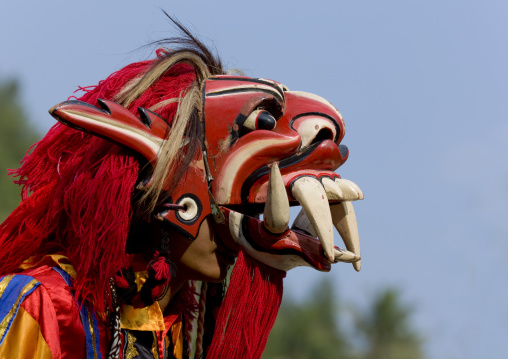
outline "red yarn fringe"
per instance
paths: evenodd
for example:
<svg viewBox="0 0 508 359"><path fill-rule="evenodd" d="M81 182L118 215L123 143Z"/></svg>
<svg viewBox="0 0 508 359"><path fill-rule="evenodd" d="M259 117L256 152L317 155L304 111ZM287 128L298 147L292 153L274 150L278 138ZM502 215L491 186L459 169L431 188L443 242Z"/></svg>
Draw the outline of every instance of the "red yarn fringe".
<svg viewBox="0 0 508 359"><path fill-rule="evenodd" d="M231 280L225 298L218 315L214 336L207 355L207 359L224 358L260 358L264 350L269 333L276 319L283 293L283 279L286 273L260 263L240 252L232 274Z"/></svg>
<svg viewBox="0 0 508 359"><path fill-rule="evenodd" d="M126 264L125 247L132 214L131 200L139 169L139 163L130 151L104 140L60 124L56 124L23 160L20 169L10 171L11 175L19 178L14 182L22 186L22 202L0 226L0 275L16 272L20 264L32 256L60 252L68 257L78 274L73 286L76 292L76 297L91 302L100 313L111 304L108 292L110 278ZM138 106L148 108L166 99L177 97L194 81L194 72L191 66L179 63L169 70L139 98L132 103L128 110L136 114ZM155 60L131 64L108 77L96 86L83 87L78 90L86 92L78 99L96 106L98 99L112 100L124 85L133 79L142 76ZM171 120L176 112L177 104L173 103L154 111L165 119Z"/></svg>

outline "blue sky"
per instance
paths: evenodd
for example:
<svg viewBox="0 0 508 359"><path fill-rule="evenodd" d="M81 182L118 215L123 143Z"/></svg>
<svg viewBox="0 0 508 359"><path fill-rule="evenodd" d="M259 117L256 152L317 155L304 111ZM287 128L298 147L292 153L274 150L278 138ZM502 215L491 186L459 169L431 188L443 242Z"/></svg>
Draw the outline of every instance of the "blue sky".
<svg viewBox="0 0 508 359"><path fill-rule="evenodd" d="M508 3L501 1L324 1L270 1L253 2L135 1L110 2L88 1L76 5L66 1L40 2L29 6L26 2L5 2L0 13L0 78L15 77L22 81L24 103L36 127L45 131L54 123L46 110L66 98L79 86L92 85L126 64L150 56L146 51L132 51L148 42L168 35L169 25L158 8L163 8L177 17L207 41L213 41L227 66L244 70L248 76L276 79L292 89L316 93L328 99L340 109L346 121L346 136L343 142L350 148L350 158L338 173L360 184L366 199L356 205L362 245L362 271L358 274L348 265L338 265L329 274L343 298L363 304L386 285L398 287L416 308L416 324L427 338L426 350L430 358L443 359L466 358L500 358L508 352L508 298L507 279L508 227L506 203L508 199L508 124L506 112L508 73ZM299 297L304 297L321 274L306 268L289 272L285 290Z"/></svg>

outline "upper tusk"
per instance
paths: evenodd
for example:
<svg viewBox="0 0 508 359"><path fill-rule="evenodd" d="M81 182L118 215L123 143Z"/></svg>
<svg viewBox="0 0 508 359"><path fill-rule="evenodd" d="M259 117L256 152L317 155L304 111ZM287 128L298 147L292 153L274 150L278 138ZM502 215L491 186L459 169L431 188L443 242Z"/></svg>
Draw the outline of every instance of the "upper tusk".
<svg viewBox="0 0 508 359"><path fill-rule="evenodd" d="M290 221L289 201L283 180L277 163L275 161L271 166L268 184L267 197L264 210L264 225L267 230L273 233L283 233L288 229L289 219Z"/></svg>
<svg viewBox="0 0 508 359"><path fill-rule="evenodd" d="M342 200L344 199L344 195L339 185L332 180L331 178L325 177L323 178L322 179L322 183L325 189L327 197L330 200Z"/></svg>
<svg viewBox="0 0 508 359"><path fill-rule="evenodd" d="M343 240L348 250L360 258L360 244L357 223L356 217L353 206L351 202L343 202L329 206L330 208L333 223ZM358 261L353 263L355 270L360 271L361 267L361 263L359 259Z"/></svg>
<svg viewBox="0 0 508 359"><path fill-rule="evenodd" d="M344 196L343 200L346 201L351 201L360 200L364 198L363 193L360 189L354 182L344 179L340 178L336 178L335 183L339 186L342 191Z"/></svg>
<svg viewBox="0 0 508 359"><path fill-rule="evenodd" d="M291 191L294 198L300 203L317 235L320 241L324 251L330 262L334 262L334 250L333 225L326 193L320 181L316 177L302 176L293 182Z"/></svg>

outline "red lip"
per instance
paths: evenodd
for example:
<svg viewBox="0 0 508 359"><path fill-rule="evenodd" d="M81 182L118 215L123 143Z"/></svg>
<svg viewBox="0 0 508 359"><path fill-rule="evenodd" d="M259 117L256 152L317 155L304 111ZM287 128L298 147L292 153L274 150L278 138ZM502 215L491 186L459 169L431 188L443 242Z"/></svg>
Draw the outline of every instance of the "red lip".
<svg viewBox="0 0 508 359"><path fill-rule="evenodd" d="M331 264L328 259L324 256L322 247L318 239L300 232L291 230L279 235L273 234L267 231L263 225L262 221L245 215L243 218L243 224L247 228L242 232L249 237L248 239L251 245L260 251L275 254L293 254L299 256L315 269L326 272L331 270ZM221 206L221 210L225 212L226 223L220 225L216 224L215 227L221 239L226 239L225 241L233 240L230 233L228 225L228 221L230 209Z"/></svg>

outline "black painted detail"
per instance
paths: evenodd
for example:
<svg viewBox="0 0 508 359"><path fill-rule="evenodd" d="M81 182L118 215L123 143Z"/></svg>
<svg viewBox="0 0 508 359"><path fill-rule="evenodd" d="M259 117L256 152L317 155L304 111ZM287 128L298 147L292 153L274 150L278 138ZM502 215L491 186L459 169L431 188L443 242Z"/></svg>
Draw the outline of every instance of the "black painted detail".
<svg viewBox="0 0 508 359"><path fill-rule="evenodd" d="M282 97L284 97L283 91L280 88L280 87L274 84L257 78L252 78L228 77L226 78L212 78L212 80L231 81L240 81L258 83L273 87L273 88L279 92Z"/></svg>
<svg viewBox="0 0 508 359"><path fill-rule="evenodd" d="M156 113L150 110L143 108L138 108L138 112L140 113L140 116L146 116L147 117L149 122L150 122L150 126L148 126L150 129L151 124L151 120L149 118L148 113L149 113L159 118L163 121L169 126L170 126L169 122L165 119ZM141 111L145 113L142 115L141 115ZM142 118L143 123L146 125L146 124Z"/></svg>
<svg viewBox="0 0 508 359"><path fill-rule="evenodd" d="M263 92L271 94L275 97L282 102L284 102L284 97L282 96L281 95L279 91L271 91L267 89L259 88L232 88L234 89L225 90L218 92L209 93L205 96L208 97L214 97L231 94L237 93L256 92Z"/></svg>
<svg viewBox="0 0 508 359"><path fill-rule="evenodd" d="M248 117L241 113L240 112L233 123L238 125L238 128L241 128Z"/></svg>
<svg viewBox="0 0 508 359"><path fill-rule="evenodd" d="M151 128L152 122L147 112L148 110L144 108L140 107L139 106L138 111L140 118L141 121L146 127Z"/></svg>
<svg viewBox="0 0 508 359"><path fill-rule="evenodd" d="M85 102L77 100L69 100L61 103L54 107L50 114L56 118L60 118L55 114L53 113L61 109L62 106L71 105L77 105L89 107L96 110L100 110L105 113L110 114L109 109L107 106L105 106L107 110L97 108L97 107ZM98 100L98 101L100 105L101 100Z"/></svg>
<svg viewBox="0 0 508 359"><path fill-rule="evenodd" d="M246 121L247 117L241 113L239 113L234 122L230 134L230 146L232 146L239 138L239 131L243 126L244 122Z"/></svg>
<svg viewBox="0 0 508 359"><path fill-rule="evenodd" d="M288 187L291 193L295 182L300 179L304 177L308 177L316 179L318 178L312 175L302 175L295 178L290 182Z"/></svg>
<svg viewBox="0 0 508 359"><path fill-rule="evenodd" d="M347 146L342 144L338 146L340 153L342 158L345 158L348 154L349 151Z"/></svg>
<svg viewBox="0 0 508 359"><path fill-rule="evenodd" d="M257 120L257 129L272 130L275 128L277 122L275 118L267 111L263 111L259 113Z"/></svg>
<svg viewBox="0 0 508 359"><path fill-rule="evenodd" d="M244 205L248 202L248 198L249 192L255 182L260 178L264 176L269 174L270 168L266 166L261 167L252 173L246 180L242 186L241 193L241 200ZM299 153L293 155L279 161L279 168L282 169L293 165L300 162L304 159L311 153L315 150L319 143L317 143L309 146Z"/></svg>
<svg viewBox="0 0 508 359"><path fill-rule="evenodd" d="M108 113L106 114L111 115L111 111L108 106L103 99L98 99L97 101L103 112Z"/></svg>
<svg viewBox="0 0 508 359"><path fill-rule="evenodd" d="M332 181L336 180L334 179L339 177L333 177L329 175L324 175L322 176L321 176L317 179L319 180L321 184L323 184L323 180L324 178L328 178L332 180Z"/></svg>
<svg viewBox="0 0 508 359"><path fill-rule="evenodd" d="M191 193L187 193L183 195L174 203L178 204L182 199L186 198L191 198L196 204L198 208L197 214L194 218L190 220L186 220L181 217L178 210L175 213L177 218L180 222L185 224L187 225L191 225L193 224L199 219L203 209L202 204L198 197L195 195Z"/></svg>

